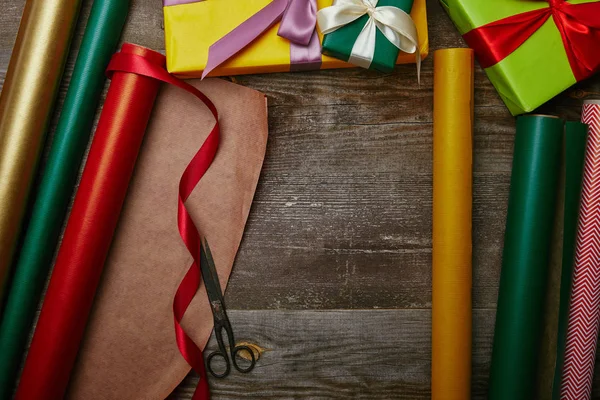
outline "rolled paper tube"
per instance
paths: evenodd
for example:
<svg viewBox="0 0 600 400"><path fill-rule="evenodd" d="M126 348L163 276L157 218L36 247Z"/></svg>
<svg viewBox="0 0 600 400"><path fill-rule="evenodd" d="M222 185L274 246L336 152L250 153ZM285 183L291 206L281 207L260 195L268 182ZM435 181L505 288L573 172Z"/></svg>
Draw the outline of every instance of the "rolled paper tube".
<svg viewBox="0 0 600 400"><path fill-rule="evenodd" d="M75 360L112 238L146 128L160 84L158 80L135 74L115 71L112 80L65 231L20 382L17 391L16 399L24 400L37 399L58 399L63 398ZM150 63L164 67L165 59L161 54L135 45L124 44L120 52L132 54L145 58Z"/></svg>
<svg viewBox="0 0 600 400"><path fill-rule="evenodd" d="M597 343L600 325L600 161L600 101L585 101L583 110L582 121L590 126L585 160L578 229L572 287L568 315L565 353L561 389L561 399L589 400L591 395Z"/></svg>
<svg viewBox="0 0 600 400"><path fill-rule="evenodd" d="M447 49L434 52L434 87L433 180L433 282L432 317L432 399L470 399L471 377L471 346L472 326L471 303L472 279L472 146L474 71L474 55L471 49Z"/></svg>
<svg viewBox="0 0 600 400"><path fill-rule="evenodd" d="M560 395L560 383L564 358L568 312L573 270L580 199L587 137L588 126L582 123L568 121L566 125L565 144L565 182L563 235L562 264L559 294L559 303L557 327L556 352L554 375L554 381L552 387L552 398L558 399Z"/></svg>
<svg viewBox="0 0 600 400"><path fill-rule="evenodd" d="M0 98L0 302L3 297L3 292L19 233L31 184L59 86L80 6L81 0L28 0L25 5L23 15Z"/></svg>
<svg viewBox="0 0 600 400"><path fill-rule="evenodd" d="M560 118L546 116L525 116L517 119L517 130L515 139L514 154L499 292L490 376L489 400L529 400L535 397L536 376L539 357L539 347L543 326L543 314L549 261L560 167L560 158L564 124Z"/></svg>
<svg viewBox="0 0 600 400"><path fill-rule="evenodd" d="M8 399L11 394L23 351L52 259L82 159L88 143L96 110L104 84L106 68L117 46L126 18L129 6L129 0L96 0L92 7L60 117L53 140L21 250L16 259L16 264L4 311L0 321L0 400Z"/></svg>
<svg viewBox="0 0 600 400"><path fill-rule="evenodd" d="M548 265L543 333L539 341L540 356L537 377L537 389L535 398L541 400L550 400L553 396L554 378L558 378L558 387L560 387L560 371L562 367L562 356L564 352L564 339L566 332L566 313L568 307L575 243L583 169L587 136L587 125L575 121L566 123L561 159L558 190L555 195L556 202L552 241L550 249L550 261Z"/></svg>

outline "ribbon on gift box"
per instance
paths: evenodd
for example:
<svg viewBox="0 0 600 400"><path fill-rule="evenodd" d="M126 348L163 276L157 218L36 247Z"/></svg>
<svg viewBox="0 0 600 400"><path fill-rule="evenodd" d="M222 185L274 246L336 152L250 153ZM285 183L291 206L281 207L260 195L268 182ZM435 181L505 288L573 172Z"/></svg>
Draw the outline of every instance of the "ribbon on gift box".
<svg viewBox="0 0 600 400"><path fill-rule="evenodd" d="M316 0L274 0L238 26L210 47L207 64L202 74L202 78L206 77L210 72L243 49L276 23L281 21L278 32L279 36L290 40L290 58L292 71L319 69L321 64L321 50L319 38L316 31L317 7ZM180 2L191 2L188 0L166 0L176 4Z"/></svg>
<svg viewBox="0 0 600 400"><path fill-rule="evenodd" d="M390 6L377 6L379 0L337 0L334 5L319 10L317 14L317 24L323 34L328 34L358 19L364 15L368 14L369 18L355 42L352 49L351 55L348 61L352 64L369 69L375 55L376 33L378 28L385 37L401 51L412 54L416 53L416 61L418 76L420 82L420 69L421 59L416 26L410 15L399 8Z"/></svg>
<svg viewBox="0 0 600 400"><path fill-rule="evenodd" d="M599 49L600 37L600 2L572 4L564 0L545 0L549 3L547 7L515 15L493 22L472 30L463 35L468 45L475 50L479 61L483 68L488 68L498 63L510 55L522 45L552 17L561 35L569 62L575 78L580 81L592 75L600 69L600 53Z"/></svg>

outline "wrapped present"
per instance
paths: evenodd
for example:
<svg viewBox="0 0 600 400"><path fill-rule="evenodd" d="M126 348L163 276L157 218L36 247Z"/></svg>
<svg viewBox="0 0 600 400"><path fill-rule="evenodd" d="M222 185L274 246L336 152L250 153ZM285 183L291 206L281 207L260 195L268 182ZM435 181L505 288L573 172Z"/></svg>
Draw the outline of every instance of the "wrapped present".
<svg viewBox="0 0 600 400"><path fill-rule="evenodd" d="M356 66L347 61L321 54L321 42L323 35L316 27L317 11L333 6L333 0L253 0L235 1L213 0L164 0L164 8L167 67L170 72L183 77L215 76L320 69L343 68ZM396 64L413 63L427 56L429 47L426 12L426 0L415 0L410 15L415 24L418 36L418 44L412 54L401 51L396 53L395 60ZM385 39L377 41L376 53L380 52L379 47ZM378 0L384 5L393 0ZM363 0L370 3L378 4L376 0ZM397 0L406 3L411 0ZM368 8L360 17L369 12Z"/></svg>
<svg viewBox="0 0 600 400"><path fill-rule="evenodd" d="M493 1L471 0L441 0L442 4L470 47L474 49L481 65L513 115L530 112L577 82L587 78L600 69L600 0L551 0L543 1L497 0Z"/></svg>
<svg viewBox="0 0 600 400"><path fill-rule="evenodd" d="M391 72L395 65L401 48L406 53L412 54L416 52L417 64L420 58L416 27L409 15L413 6L413 0L381 0L374 2L368 7L370 0L334 0L333 6L322 9L318 13L318 26L324 34L322 45L322 53L348 62L355 65L384 72ZM372 11L356 18L361 5ZM377 29L378 25L382 28Z"/></svg>

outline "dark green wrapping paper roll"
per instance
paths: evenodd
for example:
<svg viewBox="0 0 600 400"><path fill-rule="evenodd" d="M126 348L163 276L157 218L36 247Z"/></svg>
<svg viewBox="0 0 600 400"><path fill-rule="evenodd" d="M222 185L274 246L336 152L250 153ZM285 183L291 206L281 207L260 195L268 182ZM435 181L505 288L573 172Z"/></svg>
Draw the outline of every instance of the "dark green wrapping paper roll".
<svg viewBox="0 0 600 400"><path fill-rule="evenodd" d="M540 341L543 324L544 302L551 243L560 166L560 158L564 125L561 119L544 116L525 116L517 119L517 126L502 266L498 302L490 379L489 400L529 400L534 398Z"/></svg>
<svg viewBox="0 0 600 400"><path fill-rule="evenodd" d="M558 312L557 344L554 380L552 390L552 398L558 400L560 396L560 387L564 357L569 304L575 251L580 198L588 128L585 124L578 122L567 122L565 138L565 162L566 166L563 244L562 265L560 287L560 304Z"/></svg>
<svg viewBox="0 0 600 400"><path fill-rule="evenodd" d="M14 277L8 291L8 296L0 327L0 400L10 399L22 355L58 240L69 201L71 197L79 169L91 133L94 118L105 80L105 70L113 53L117 47L129 8L129 0L94 0L69 87L52 144L22 248L18 255Z"/></svg>

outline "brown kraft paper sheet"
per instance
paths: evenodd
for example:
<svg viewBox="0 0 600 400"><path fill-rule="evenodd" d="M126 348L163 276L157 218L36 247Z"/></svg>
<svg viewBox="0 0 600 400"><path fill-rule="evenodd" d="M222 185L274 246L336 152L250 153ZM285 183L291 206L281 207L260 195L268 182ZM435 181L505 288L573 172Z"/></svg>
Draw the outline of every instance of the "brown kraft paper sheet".
<svg viewBox="0 0 600 400"><path fill-rule="evenodd" d="M189 372L190 368L179 352L176 344L172 309L173 297L192 260L179 235L177 224L177 199L179 179L185 168L208 135L214 123L212 115L196 98L175 87L163 85L148 128L108 258L102 280L70 384L67 398L76 400L127 399L159 400L167 397ZM221 284L225 289L241 240L264 159L268 133L266 98L259 92L218 79L189 82L204 92L216 105L220 113L221 143L214 162L189 199L186 205L197 227L210 244ZM211 333L214 322L203 285L183 319L184 329L199 346L204 347Z"/></svg>

